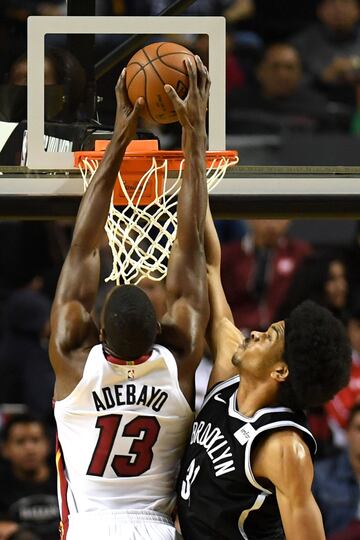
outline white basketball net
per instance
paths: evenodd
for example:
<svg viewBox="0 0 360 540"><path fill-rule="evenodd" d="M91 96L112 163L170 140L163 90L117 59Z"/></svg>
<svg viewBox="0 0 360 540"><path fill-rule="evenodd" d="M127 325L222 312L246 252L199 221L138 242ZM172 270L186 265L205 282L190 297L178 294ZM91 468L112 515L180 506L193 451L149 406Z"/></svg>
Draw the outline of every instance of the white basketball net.
<svg viewBox="0 0 360 540"><path fill-rule="evenodd" d="M167 275L167 263L172 245L176 236L177 226L177 195L181 186L182 173L184 160L182 160L179 172L175 178L168 178L168 162L165 158L164 163L158 164L154 156L151 166L138 182L137 186L130 197L119 171L118 180L127 201L127 206L118 210L111 201L108 218L105 227L113 258L113 266L112 271L105 281L114 281L118 284L137 284L145 277L155 280L161 280ZM207 169L207 183L209 192L220 182L229 166L238 162L237 158L224 157L213 160L212 164ZM84 181L85 190L94 176L99 164L98 160L86 157L81 160L80 170ZM155 186L156 196L154 201L145 206L139 206L138 202L153 174L155 175ZM162 193L158 193L159 184L158 173L161 169L164 173Z"/></svg>

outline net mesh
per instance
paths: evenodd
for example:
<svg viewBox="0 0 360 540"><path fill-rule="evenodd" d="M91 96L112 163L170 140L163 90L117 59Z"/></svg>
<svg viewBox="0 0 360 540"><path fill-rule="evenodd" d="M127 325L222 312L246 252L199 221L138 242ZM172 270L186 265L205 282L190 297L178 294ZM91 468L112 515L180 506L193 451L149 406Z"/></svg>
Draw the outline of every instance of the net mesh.
<svg viewBox="0 0 360 540"><path fill-rule="evenodd" d="M129 191L119 171L118 176L118 181L126 201L125 207L117 208L112 199L105 228L112 253L113 261L112 271L105 281L113 281L117 284L137 284L145 277L155 280L162 280L167 274L167 262L170 254L170 250L176 236L177 226L177 195L181 186L184 159L182 159L175 176L169 174L169 159L163 159L159 162L154 156L150 167L137 182L135 189ZM237 163L238 159L235 154L229 156L220 154L207 162L207 183L209 192L214 189L224 176L228 167ZM85 190L93 178L98 168L99 160L84 156L80 161L79 166L84 182ZM155 192L153 200L145 205L141 205L142 196L146 191L150 182L154 182Z"/></svg>

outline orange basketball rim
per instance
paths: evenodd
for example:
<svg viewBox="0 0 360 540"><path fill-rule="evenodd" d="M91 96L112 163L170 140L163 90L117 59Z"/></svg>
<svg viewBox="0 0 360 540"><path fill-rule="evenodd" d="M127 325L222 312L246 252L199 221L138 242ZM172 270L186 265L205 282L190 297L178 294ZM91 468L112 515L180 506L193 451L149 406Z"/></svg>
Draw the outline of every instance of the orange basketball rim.
<svg viewBox="0 0 360 540"><path fill-rule="evenodd" d="M151 204L159 197L163 195L164 179L166 180L168 171L177 171L180 175L184 165L184 153L179 150L159 150L158 140L134 140L127 147L120 170L119 181L115 184L112 203L116 206L126 206L130 203L135 206L145 206ZM228 167L234 165L238 162L238 153L234 150L206 152L206 169L212 176L213 182L209 186L209 191L219 182L224 175ZM81 151L75 152L75 166L81 170L84 175L88 171L91 180L98 166L110 141L106 140L97 140L95 144L95 151ZM139 189L139 182L148 174L148 176Z"/></svg>

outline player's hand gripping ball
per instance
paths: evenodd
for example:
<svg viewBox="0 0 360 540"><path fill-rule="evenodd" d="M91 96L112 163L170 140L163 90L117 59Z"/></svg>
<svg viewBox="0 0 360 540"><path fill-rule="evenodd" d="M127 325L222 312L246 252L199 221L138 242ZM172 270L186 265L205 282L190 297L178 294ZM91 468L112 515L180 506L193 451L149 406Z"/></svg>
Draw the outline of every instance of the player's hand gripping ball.
<svg viewBox="0 0 360 540"><path fill-rule="evenodd" d="M189 82L187 69L185 63L185 58L194 58L193 53L181 45L170 42L157 42L144 47L134 54L128 63L126 70L126 86L130 101L133 105L140 96L146 101L141 114L147 121L163 124L177 122L177 116L171 101L164 90L164 85L169 84L175 89L181 99L185 98L188 90Z"/></svg>

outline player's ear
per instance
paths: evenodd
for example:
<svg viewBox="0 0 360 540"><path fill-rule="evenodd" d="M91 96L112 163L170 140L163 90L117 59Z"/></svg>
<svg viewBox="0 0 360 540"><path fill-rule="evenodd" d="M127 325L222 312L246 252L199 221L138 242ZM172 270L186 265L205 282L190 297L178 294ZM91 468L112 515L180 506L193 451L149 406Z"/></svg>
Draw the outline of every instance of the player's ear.
<svg viewBox="0 0 360 540"><path fill-rule="evenodd" d="M162 331L162 329L160 321L157 321L157 334L158 336L161 335Z"/></svg>
<svg viewBox="0 0 360 540"><path fill-rule="evenodd" d="M270 375L271 377L272 378L278 382L283 382L288 378L289 372L288 366L285 362L281 361L276 363L273 368Z"/></svg>

